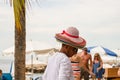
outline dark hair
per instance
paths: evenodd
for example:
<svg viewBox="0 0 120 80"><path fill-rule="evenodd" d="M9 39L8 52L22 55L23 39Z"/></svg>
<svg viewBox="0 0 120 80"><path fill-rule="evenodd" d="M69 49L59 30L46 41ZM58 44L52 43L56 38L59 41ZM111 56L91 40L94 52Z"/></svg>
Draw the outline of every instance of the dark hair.
<svg viewBox="0 0 120 80"><path fill-rule="evenodd" d="M0 68L0 73L2 73L2 70Z"/></svg>

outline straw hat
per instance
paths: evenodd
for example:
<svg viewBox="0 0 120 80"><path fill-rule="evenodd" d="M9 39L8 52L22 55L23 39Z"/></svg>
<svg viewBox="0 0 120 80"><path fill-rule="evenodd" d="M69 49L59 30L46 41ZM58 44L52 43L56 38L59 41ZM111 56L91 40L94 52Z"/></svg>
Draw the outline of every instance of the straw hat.
<svg viewBox="0 0 120 80"><path fill-rule="evenodd" d="M63 44L67 44L77 48L82 48L86 45L86 41L81 37L79 36L79 32L77 28L73 27L68 27L65 31L64 29L62 33L57 33L55 36L56 40L57 40L63 43Z"/></svg>

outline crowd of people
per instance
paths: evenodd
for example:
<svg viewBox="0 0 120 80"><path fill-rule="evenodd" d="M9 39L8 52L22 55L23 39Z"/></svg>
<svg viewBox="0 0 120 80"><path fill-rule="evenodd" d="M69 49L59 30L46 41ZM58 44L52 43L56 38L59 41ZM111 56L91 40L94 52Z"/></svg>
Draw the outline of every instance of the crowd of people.
<svg viewBox="0 0 120 80"><path fill-rule="evenodd" d="M92 57L87 51L85 38L84 40L80 35L79 37L79 32L77 28L73 27L68 27L67 29L62 31L61 33L57 33L55 36L56 40L62 43L60 51L55 53L55 54L48 59L48 63L45 71L42 78L44 79L42 80L81 80L83 78L85 80L89 80L89 76L93 77L93 79L97 79L96 78L99 80L103 77L102 76L103 72L102 74L103 63L102 60L99 54L100 53L96 53L94 56L94 60L92 62ZM78 54L78 49L82 49L82 52L79 52Z"/></svg>
<svg viewBox="0 0 120 80"><path fill-rule="evenodd" d="M95 79L101 80L102 78L102 76L104 72L103 66L103 62L99 54L100 53L95 53L93 61L92 62L92 57L89 53L88 55L87 48L83 48L82 50L83 51L79 53L74 55L70 58L73 69L74 80L81 80L83 78L85 80L89 80L90 75L89 77L90 74L93 80L97 80Z"/></svg>

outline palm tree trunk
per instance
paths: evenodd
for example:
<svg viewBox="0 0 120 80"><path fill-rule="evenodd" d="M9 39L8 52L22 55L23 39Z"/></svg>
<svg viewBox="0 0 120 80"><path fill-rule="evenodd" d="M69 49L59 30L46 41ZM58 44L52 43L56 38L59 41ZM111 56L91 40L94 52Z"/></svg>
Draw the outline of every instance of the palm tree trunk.
<svg viewBox="0 0 120 80"><path fill-rule="evenodd" d="M25 8L25 0L13 0L13 2L14 7L15 21L15 56L14 54L15 60L15 80L25 80L25 57L26 53L25 55L26 49L26 23ZM18 5L15 5L16 2L14 2L15 1L18 1L20 5L16 4ZM19 24L18 22L19 19Z"/></svg>

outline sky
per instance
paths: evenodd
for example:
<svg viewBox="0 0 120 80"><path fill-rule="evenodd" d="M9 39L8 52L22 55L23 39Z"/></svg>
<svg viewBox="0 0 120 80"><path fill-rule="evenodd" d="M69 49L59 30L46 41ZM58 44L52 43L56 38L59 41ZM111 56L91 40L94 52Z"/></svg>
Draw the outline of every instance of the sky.
<svg viewBox="0 0 120 80"><path fill-rule="evenodd" d="M60 43L56 41L54 37L56 33L60 32L68 27L72 26L76 27L79 31L81 37L83 37L86 41L87 42L86 46L103 46L109 49L120 49L120 4L120 0L40 0L39 3L36 3L35 0L31 0L29 1L33 4L32 5L31 7L27 7L27 11L26 30L26 41L30 41L30 40L34 41L38 41L44 43L46 43L52 47L57 47L59 44ZM8 0L0 0L0 52L14 45L14 19L13 8L7 3L9 3Z"/></svg>

